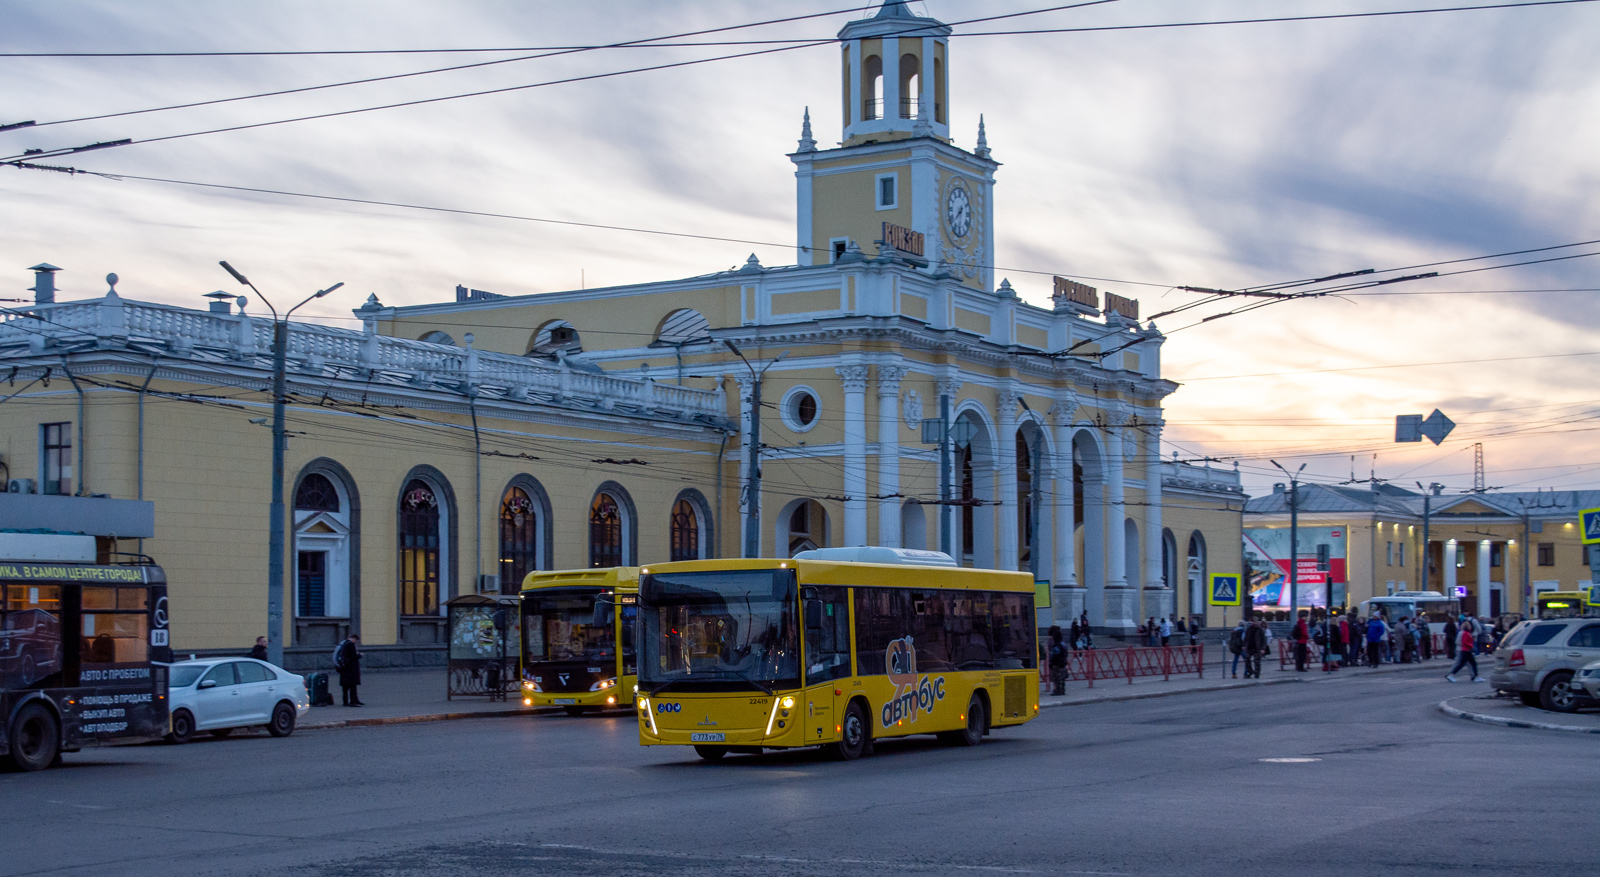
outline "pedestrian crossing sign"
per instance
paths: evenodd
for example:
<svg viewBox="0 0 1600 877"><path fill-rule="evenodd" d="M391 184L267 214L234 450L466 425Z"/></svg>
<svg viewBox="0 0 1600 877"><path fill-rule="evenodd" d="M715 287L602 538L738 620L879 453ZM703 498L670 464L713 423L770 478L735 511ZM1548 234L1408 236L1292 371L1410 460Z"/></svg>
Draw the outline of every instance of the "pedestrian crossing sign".
<svg viewBox="0 0 1600 877"><path fill-rule="evenodd" d="M1588 545L1600 543L1600 508L1580 511L1580 524L1582 528L1582 544Z"/></svg>
<svg viewBox="0 0 1600 877"><path fill-rule="evenodd" d="M1215 574L1210 574L1210 604L1214 606L1241 606L1241 598L1240 591L1241 577L1237 574Z"/></svg>

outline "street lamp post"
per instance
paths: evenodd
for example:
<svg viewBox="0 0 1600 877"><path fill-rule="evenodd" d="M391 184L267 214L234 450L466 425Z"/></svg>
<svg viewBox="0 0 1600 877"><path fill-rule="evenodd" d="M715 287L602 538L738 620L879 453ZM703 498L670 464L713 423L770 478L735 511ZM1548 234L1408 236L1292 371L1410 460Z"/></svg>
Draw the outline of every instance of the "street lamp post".
<svg viewBox="0 0 1600 877"><path fill-rule="evenodd" d="M291 308L280 317L270 301L243 275L223 260L220 265L240 283L250 288L271 311L274 323L273 348L273 424L272 485L269 530L268 607L268 661L279 666L283 666L284 555L286 547L284 493L283 488L286 444L285 409L286 381L286 359L289 317L302 306L343 286L342 281L316 292Z"/></svg>
<svg viewBox="0 0 1600 877"><path fill-rule="evenodd" d="M1291 536L1289 578L1291 607L1289 615L1291 624L1298 620L1298 474L1306 467L1304 463L1292 474L1274 460L1268 460L1290 479L1290 496L1289 501L1291 517Z"/></svg>
<svg viewBox="0 0 1600 877"><path fill-rule="evenodd" d="M1429 567L1431 560L1431 497L1434 492L1434 488L1441 486L1431 482L1428 487L1424 487L1420 482L1416 482L1419 489L1423 491L1424 501L1424 529L1422 543L1420 583L1420 590L1427 591L1429 587ZM1446 597L1454 597L1452 593Z"/></svg>
<svg viewBox="0 0 1600 877"><path fill-rule="evenodd" d="M750 430L747 454L748 477L746 491L747 516L745 524L743 557L754 558L760 556L760 522L759 507L760 485L760 416L762 379L767 370L789 354L787 350L758 370L745 356L732 340L724 339L724 344L745 363L751 374Z"/></svg>

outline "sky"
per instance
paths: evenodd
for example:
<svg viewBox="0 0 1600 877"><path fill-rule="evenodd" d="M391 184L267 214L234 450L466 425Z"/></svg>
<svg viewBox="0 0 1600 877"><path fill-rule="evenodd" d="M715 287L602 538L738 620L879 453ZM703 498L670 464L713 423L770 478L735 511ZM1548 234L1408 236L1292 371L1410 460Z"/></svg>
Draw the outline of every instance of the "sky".
<svg viewBox="0 0 1600 877"><path fill-rule="evenodd" d="M752 251L769 265L793 263L794 183L790 160L806 106L824 147L840 139L836 50L824 45L534 88L519 86L782 47L765 44L491 53L163 57L0 57L0 125L35 119L41 125L0 133L0 156L130 138L143 142L46 161L123 178L0 168L0 298L28 298L35 263L59 265L60 299L103 295L111 271L124 297L199 307L203 293L239 289L215 263L225 258L281 303L342 280L347 286L300 313L344 327L370 292L391 306L452 300L455 284L517 295L693 276L740 265ZM997 278L1009 278L1025 300L1047 305L1053 273L1138 299L1146 316L1198 298L1176 286L1236 289L1371 268L1384 270L1600 240L1600 66L1593 63L1600 2L1373 18L1070 33L955 37L951 50L951 127L957 146L972 148L981 112L996 161ZM1270 307L1198 324L1219 305L1162 318L1164 375L1183 386L1165 401L1167 452L1239 467L1254 494L1283 479L1270 460L1324 484L1376 476L1407 487L1438 481L1451 493L1473 487L1473 443L1482 442L1489 488L1600 488L1600 337L1600 255L1419 280ZM211 3L0 0L0 53L236 52L593 46L818 13L824 16L695 39L828 39L871 4L662 0ZM1092 27L1486 5L1494 0L1121 0L956 28L961 32ZM148 182L130 175L733 238L701 240ZM1059 6L1049 0L925 0L912 11L953 22ZM42 124L504 59L491 66L161 112ZM1444 444L1394 444L1394 417L1440 409L1459 425ZM503 93L198 136L181 134L510 87ZM1451 272L1600 251L1598 244L1420 269Z"/></svg>

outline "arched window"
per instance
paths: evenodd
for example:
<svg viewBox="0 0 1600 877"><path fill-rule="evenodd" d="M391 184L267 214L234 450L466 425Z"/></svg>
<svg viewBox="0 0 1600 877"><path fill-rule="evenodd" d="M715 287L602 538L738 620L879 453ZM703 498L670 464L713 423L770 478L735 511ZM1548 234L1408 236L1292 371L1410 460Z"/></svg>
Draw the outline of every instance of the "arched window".
<svg viewBox="0 0 1600 877"><path fill-rule="evenodd" d="M899 111L900 117L906 119L915 119L918 115L920 103L920 59L915 55L907 53L900 58Z"/></svg>
<svg viewBox="0 0 1600 877"><path fill-rule="evenodd" d="M971 443L960 449L958 457L961 477L960 491L961 547L961 560L971 563L975 552L975 474L973 464L973 448Z"/></svg>
<svg viewBox="0 0 1600 877"><path fill-rule="evenodd" d="M826 513L820 504L812 500L801 500L793 509L788 518L788 556L793 556L800 552L827 546L827 528Z"/></svg>
<svg viewBox="0 0 1600 877"><path fill-rule="evenodd" d="M1033 480L1033 449L1026 433L1019 429L1015 438L1018 500L1017 504L1018 528L1019 569L1032 570L1035 519Z"/></svg>
<svg viewBox="0 0 1600 877"><path fill-rule="evenodd" d="M708 320L696 310L684 308L673 311L663 319L658 328L657 340L665 344L678 345L710 340L711 327Z"/></svg>
<svg viewBox="0 0 1600 877"><path fill-rule="evenodd" d="M455 345L455 341L451 335L441 331L436 330L427 332L418 339L423 342L447 345Z"/></svg>
<svg viewBox="0 0 1600 877"><path fill-rule="evenodd" d="M700 559L700 529L697 512L693 503L685 499L679 499L673 506L670 522L670 560L675 561Z"/></svg>
<svg viewBox="0 0 1600 877"><path fill-rule="evenodd" d="M597 568L621 566L623 562L623 522L622 511L616 499L610 493L602 492L596 495L591 505L590 518L590 567Z"/></svg>
<svg viewBox="0 0 1600 877"><path fill-rule="evenodd" d="M538 537L540 530L537 505L527 492L513 485L504 493L500 517L500 542L499 569L501 593L515 594L520 591L522 581L528 573L538 569Z"/></svg>
<svg viewBox="0 0 1600 877"><path fill-rule="evenodd" d="M296 492L294 509L298 511L308 511L339 512L341 508L338 492L326 476L313 472L304 478Z"/></svg>
<svg viewBox="0 0 1600 877"><path fill-rule="evenodd" d="M1205 539L1199 531L1194 531L1189 539L1187 553L1187 578L1190 595L1191 612L1203 614L1206 604L1205 588L1207 569Z"/></svg>
<svg viewBox="0 0 1600 877"><path fill-rule="evenodd" d="M399 517L401 615L437 615L440 604L441 517L440 500L432 487L420 479L413 479L407 485L401 499Z"/></svg>
<svg viewBox="0 0 1600 877"><path fill-rule="evenodd" d="M879 55L871 55L863 60L863 87L862 91L863 105L861 117L864 121L883 118L883 61Z"/></svg>

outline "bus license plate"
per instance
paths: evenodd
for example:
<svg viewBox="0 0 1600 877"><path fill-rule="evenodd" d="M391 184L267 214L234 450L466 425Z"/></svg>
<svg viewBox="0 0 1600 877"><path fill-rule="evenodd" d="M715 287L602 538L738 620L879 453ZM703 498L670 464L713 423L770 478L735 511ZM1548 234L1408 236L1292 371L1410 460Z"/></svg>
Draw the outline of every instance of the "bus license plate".
<svg viewBox="0 0 1600 877"><path fill-rule="evenodd" d="M557 705L576 705L576 700L572 698L557 698L552 702Z"/></svg>
<svg viewBox="0 0 1600 877"><path fill-rule="evenodd" d="M725 742L725 733L715 732L713 733L691 733L691 743L715 743Z"/></svg>

